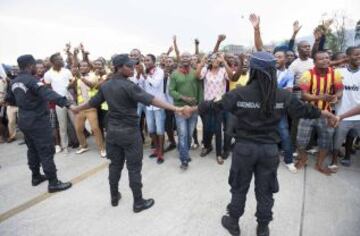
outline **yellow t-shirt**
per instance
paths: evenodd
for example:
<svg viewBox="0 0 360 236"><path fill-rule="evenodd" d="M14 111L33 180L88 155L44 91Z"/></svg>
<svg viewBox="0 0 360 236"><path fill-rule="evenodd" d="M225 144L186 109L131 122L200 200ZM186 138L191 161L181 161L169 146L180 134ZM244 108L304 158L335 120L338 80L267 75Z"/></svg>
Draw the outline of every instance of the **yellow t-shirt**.
<svg viewBox="0 0 360 236"><path fill-rule="evenodd" d="M246 86L247 83L249 79L249 75L248 73L244 75L242 74L237 81L231 81L230 79L229 84L229 89L230 91L234 89L239 86Z"/></svg>

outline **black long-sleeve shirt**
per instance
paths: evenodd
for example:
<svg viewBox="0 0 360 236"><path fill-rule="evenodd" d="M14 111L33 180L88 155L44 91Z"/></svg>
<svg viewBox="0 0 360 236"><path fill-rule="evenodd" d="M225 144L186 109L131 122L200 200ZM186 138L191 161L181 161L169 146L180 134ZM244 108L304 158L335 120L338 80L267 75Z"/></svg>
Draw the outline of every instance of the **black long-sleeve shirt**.
<svg viewBox="0 0 360 236"><path fill-rule="evenodd" d="M260 89L257 80L244 87L240 87L225 94L220 101L215 102L213 101L204 102L199 105L199 114L205 113L212 109L216 111L223 110L230 112L237 117L237 121L235 127L237 139L262 143L280 143L280 136L278 130L278 125L283 114L287 113L294 118L319 118L321 114L321 111L309 104L304 103L289 92L282 89L277 89L276 94L276 101L274 113L270 117L266 117L260 109L261 99Z"/></svg>
<svg viewBox="0 0 360 236"><path fill-rule="evenodd" d="M16 104L19 110L19 117L18 124L21 129L34 129L49 126L49 113L48 102L50 101L54 102L61 107L70 105L70 101L68 101L65 97L61 96L40 82L33 76L30 74L22 72L15 79L11 81L10 88L5 100L8 102Z"/></svg>
<svg viewBox="0 0 360 236"><path fill-rule="evenodd" d="M139 122L139 118L137 114L137 104L142 103L149 106L154 98L154 96L146 92L137 85L121 75L114 75L111 79L102 84L98 92L89 102L90 106L97 107L106 100L109 107L108 118L108 123L106 140L110 143L132 143L134 139L139 138L139 131L138 126Z"/></svg>

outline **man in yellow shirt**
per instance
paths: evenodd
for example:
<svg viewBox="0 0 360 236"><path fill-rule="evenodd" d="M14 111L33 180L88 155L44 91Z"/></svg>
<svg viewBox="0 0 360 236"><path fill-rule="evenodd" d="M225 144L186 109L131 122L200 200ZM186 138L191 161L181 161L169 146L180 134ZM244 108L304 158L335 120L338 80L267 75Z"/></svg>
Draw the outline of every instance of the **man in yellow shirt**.
<svg viewBox="0 0 360 236"><path fill-rule="evenodd" d="M100 157L106 157L106 152L104 146L103 137L99 127L98 117L96 108L89 108L91 109L84 110L78 113L75 118L75 122L76 132L80 145L79 150L75 153L81 154L88 151L87 143L84 134L85 123L86 119L89 121L91 129L94 134L96 143L100 152ZM77 101L78 105L84 104L90 100L97 92L95 88L98 82L97 76L92 72L90 72L90 68L88 62L82 61L80 64L80 76L77 80Z"/></svg>

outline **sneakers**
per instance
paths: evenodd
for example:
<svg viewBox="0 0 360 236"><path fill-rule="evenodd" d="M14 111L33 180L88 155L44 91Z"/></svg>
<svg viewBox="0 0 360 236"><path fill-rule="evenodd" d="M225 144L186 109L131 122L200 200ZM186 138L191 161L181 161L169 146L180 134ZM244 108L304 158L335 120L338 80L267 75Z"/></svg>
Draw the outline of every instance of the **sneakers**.
<svg viewBox="0 0 360 236"><path fill-rule="evenodd" d="M334 173L336 173L337 172L339 168L338 165L334 164L332 164L327 167Z"/></svg>
<svg viewBox="0 0 360 236"><path fill-rule="evenodd" d="M228 158L230 154L230 152L228 151L224 151L221 156L222 156L223 161L224 160L228 159Z"/></svg>
<svg viewBox="0 0 360 236"><path fill-rule="evenodd" d="M224 228L227 229L230 234L234 236L240 236L240 232L241 233L239 225L238 220L235 219L227 215L224 215L221 220L221 223Z"/></svg>
<svg viewBox="0 0 360 236"><path fill-rule="evenodd" d="M176 147L176 144L170 143L172 144L168 144L170 145L168 146L164 149L164 153L171 151L175 149L176 149L177 145Z"/></svg>
<svg viewBox="0 0 360 236"><path fill-rule="evenodd" d="M87 147L80 147L76 152L76 154L81 154L89 150Z"/></svg>
<svg viewBox="0 0 360 236"><path fill-rule="evenodd" d="M151 154L150 153L149 158L156 158L158 155L156 150Z"/></svg>
<svg viewBox="0 0 360 236"><path fill-rule="evenodd" d="M344 159L340 160L340 163L344 166L348 167L351 166L351 160L349 159Z"/></svg>
<svg viewBox="0 0 360 236"><path fill-rule="evenodd" d="M106 150L101 150L100 153L100 157L102 158L106 158L107 155Z"/></svg>
<svg viewBox="0 0 360 236"><path fill-rule="evenodd" d="M55 145L55 153L60 153L62 150L60 146L59 145Z"/></svg>
<svg viewBox="0 0 360 236"><path fill-rule="evenodd" d="M294 163L288 163L290 164L286 164L287 169L292 173L296 174L297 172L297 168L296 168Z"/></svg>
<svg viewBox="0 0 360 236"><path fill-rule="evenodd" d="M133 207L133 211L136 213L138 213L144 210L151 208L154 204L155 203L154 199L142 199L141 202L137 203L134 203Z"/></svg>
<svg viewBox="0 0 360 236"><path fill-rule="evenodd" d="M224 160L223 160L222 156L217 156L216 161L217 159L217 163L220 165L223 165L224 164Z"/></svg>
<svg viewBox="0 0 360 236"><path fill-rule="evenodd" d="M164 158L159 156L157 159L157 164L162 164L164 162Z"/></svg>
<svg viewBox="0 0 360 236"><path fill-rule="evenodd" d="M197 150L199 148L199 144L195 143L194 142L191 146L192 151L193 150Z"/></svg>
<svg viewBox="0 0 360 236"><path fill-rule="evenodd" d="M203 148L201 151L200 156L203 157L204 157L209 154L212 150L212 148Z"/></svg>
<svg viewBox="0 0 360 236"><path fill-rule="evenodd" d="M68 154L69 152L68 148L64 148L63 150L64 154Z"/></svg>
<svg viewBox="0 0 360 236"><path fill-rule="evenodd" d="M186 162L182 162L180 166L180 169L185 170L189 169L188 168L188 163Z"/></svg>

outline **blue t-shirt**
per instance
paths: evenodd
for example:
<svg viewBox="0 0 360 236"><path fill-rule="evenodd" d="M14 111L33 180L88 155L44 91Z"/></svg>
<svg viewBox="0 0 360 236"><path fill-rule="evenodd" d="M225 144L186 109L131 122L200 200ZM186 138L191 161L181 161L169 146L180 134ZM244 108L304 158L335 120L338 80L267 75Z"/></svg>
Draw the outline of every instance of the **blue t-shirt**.
<svg viewBox="0 0 360 236"><path fill-rule="evenodd" d="M277 76L278 88L283 88L281 89L289 88L293 88L294 82L294 74L288 69L286 69L282 71L281 70L277 70Z"/></svg>

